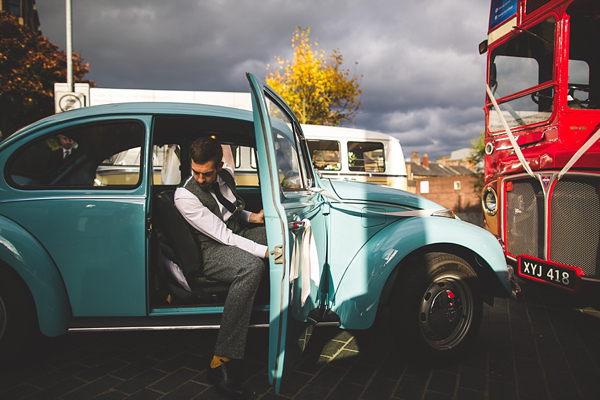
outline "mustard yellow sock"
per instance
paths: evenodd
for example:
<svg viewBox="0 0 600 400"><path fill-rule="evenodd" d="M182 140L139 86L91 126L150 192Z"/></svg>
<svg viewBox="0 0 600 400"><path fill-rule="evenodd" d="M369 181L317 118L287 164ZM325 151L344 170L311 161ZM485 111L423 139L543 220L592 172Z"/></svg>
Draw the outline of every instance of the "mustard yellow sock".
<svg viewBox="0 0 600 400"><path fill-rule="evenodd" d="M210 366L212 368L218 368L222 363L230 361L230 359L226 357L222 357L218 356L215 355L211 361Z"/></svg>

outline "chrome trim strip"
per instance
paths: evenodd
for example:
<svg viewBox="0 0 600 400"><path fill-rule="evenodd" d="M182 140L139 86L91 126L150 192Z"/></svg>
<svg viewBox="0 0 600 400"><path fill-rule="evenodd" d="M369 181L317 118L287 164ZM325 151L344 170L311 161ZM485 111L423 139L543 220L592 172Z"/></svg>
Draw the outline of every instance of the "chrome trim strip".
<svg viewBox="0 0 600 400"><path fill-rule="evenodd" d="M600 283L600 278L594 278L585 276L581 276L580 278L582 281L586 281L596 283Z"/></svg>
<svg viewBox="0 0 600 400"><path fill-rule="evenodd" d="M79 196L64 195L44 196L29 198L13 198L0 200L0 203L25 202L31 201L68 200L102 201L111 200L117 200L120 202L130 202L138 204L145 204L146 196L145 194L133 195L118 195L116 194L107 196L100 193L94 193L94 195L77 195Z"/></svg>
<svg viewBox="0 0 600 400"><path fill-rule="evenodd" d="M407 177L407 174L391 174L378 172L374 173L372 172L356 171L355 173L349 172L343 172L327 170L318 170L324 177L337 176L343 177L347 176L350 177L354 176L369 177Z"/></svg>
<svg viewBox="0 0 600 400"><path fill-rule="evenodd" d="M84 327L74 327L66 329L69 332L108 332L131 331L159 331L182 330L211 330L220 329L220 325L189 325L185 326L152 326L130 327L92 327L88 328ZM255 328L268 328L270 324L252 324L248 327Z"/></svg>
<svg viewBox="0 0 600 400"><path fill-rule="evenodd" d="M301 208L312 206L314 205L314 202L313 201L309 201L307 202L302 202L284 203L283 206L284 210L292 209Z"/></svg>

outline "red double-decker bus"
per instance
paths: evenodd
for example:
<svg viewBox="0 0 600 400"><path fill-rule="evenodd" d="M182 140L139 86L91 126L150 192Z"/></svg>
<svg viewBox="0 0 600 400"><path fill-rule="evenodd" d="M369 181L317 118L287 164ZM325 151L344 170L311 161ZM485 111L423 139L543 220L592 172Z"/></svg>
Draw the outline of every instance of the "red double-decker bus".
<svg viewBox="0 0 600 400"><path fill-rule="evenodd" d="M480 53L487 53L485 157L485 183L482 200L487 229L498 237L503 244L507 258L521 277L575 292L598 292L600 275L600 0L492 0L488 37L480 46Z"/></svg>

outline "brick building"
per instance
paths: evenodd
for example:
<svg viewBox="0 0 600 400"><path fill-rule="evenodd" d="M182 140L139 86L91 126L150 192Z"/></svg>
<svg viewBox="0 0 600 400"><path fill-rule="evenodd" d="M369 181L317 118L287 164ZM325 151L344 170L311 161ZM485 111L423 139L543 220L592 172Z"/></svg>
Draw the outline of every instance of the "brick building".
<svg viewBox="0 0 600 400"><path fill-rule="evenodd" d="M440 162L430 162L426 153L421 158L417 152L413 152L410 162L407 162L408 190L438 203L446 208L451 209L462 219L483 226L480 195L476 189L478 176L473 169L465 165L472 165L466 158L462 161L446 158L435 160Z"/></svg>

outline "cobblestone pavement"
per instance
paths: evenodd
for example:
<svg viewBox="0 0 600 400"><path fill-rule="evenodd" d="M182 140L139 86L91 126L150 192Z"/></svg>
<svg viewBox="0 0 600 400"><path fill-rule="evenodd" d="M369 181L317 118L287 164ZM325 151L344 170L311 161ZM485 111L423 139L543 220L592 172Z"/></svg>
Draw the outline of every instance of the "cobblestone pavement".
<svg viewBox="0 0 600 400"><path fill-rule="evenodd" d="M241 367L246 385L256 399L375 399L555 399L600 399L600 312L593 308L581 308L569 296L530 284L523 283L524 301L497 300L494 307L485 306L481 331L473 348L461 363L441 368L424 368L409 364L391 346L385 315L368 331L347 332L334 329L315 331L303 356L281 394L275 394L268 382L266 372L268 331L263 329L251 330L246 359ZM17 363L0 371L0 399L217 399L216 391L206 382L205 369L211 355L216 335L215 331L171 331L167 332L89 333L70 334L61 338L44 340L32 346Z"/></svg>

